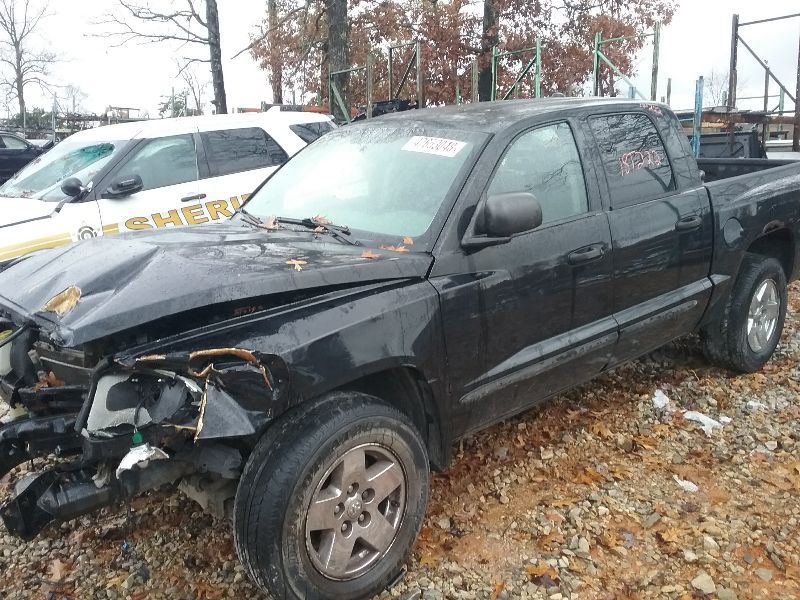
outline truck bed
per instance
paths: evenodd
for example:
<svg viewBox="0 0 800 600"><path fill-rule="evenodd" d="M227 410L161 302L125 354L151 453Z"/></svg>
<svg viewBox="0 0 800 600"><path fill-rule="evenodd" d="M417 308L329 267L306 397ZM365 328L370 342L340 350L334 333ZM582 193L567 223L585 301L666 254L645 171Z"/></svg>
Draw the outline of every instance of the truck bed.
<svg viewBox="0 0 800 600"><path fill-rule="evenodd" d="M791 165L799 165L800 161L789 159L736 158L697 158L697 166L705 174L704 181L711 182Z"/></svg>
<svg viewBox="0 0 800 600"><path fill-rule="evenodd" d="M698 164L702 170L710 163L723 168L723 176L706 182L705 186L713 209L716 231L710 276L714 284L714 290L704 320L708 321L718 315L735 279L745 253L755 239L773 230L782 229L790 236L788 247L793 249L783 257L787 270L787 279L796 279L800 270L800 245L791 244L791 240L800 236L800 161L789 161L758 159L699 159Z"/></svg>

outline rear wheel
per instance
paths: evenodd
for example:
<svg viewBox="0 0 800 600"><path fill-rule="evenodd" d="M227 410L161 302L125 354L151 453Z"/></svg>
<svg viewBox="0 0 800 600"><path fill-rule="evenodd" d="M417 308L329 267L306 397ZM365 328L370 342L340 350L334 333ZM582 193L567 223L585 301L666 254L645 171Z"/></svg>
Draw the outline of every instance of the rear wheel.
<svg viewBox="0 0 800 600"><path fill-rule="evenodd" d="M741 266L740 272L722 316L719 320L707 326L701 333L706 356L715 363L743 372L753 372L758 370L769 360L775 349L782 333L787 303L787 287L786 276L779 261L754 254L746 254Z"/></svg>
<svg viewBox="0 0 800 600"><path fill-rule="evenodd" d="M294 420L291 427L278 427L271 435L269 430L255 448L245 468L236 497L234 512L234 536L239 554L257 585L277 598L367 598L381 591L400 573L424 517L429 481L427 453L418 433L404 415L374 397L355 393L338 393L327 398L317 406Z"/></svg>

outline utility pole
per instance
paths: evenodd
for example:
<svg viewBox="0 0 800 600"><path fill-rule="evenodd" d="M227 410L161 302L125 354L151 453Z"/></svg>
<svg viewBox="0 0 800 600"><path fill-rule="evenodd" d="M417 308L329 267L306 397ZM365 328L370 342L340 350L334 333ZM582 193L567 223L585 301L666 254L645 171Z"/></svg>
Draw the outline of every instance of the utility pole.
<svg viewBox="0 0 800 600"><path fill-rule="evenodd" d="M765 69L764 92L763 107L765 114L765 121L762 127L762 143L766 146L769 136L769 126L768 117L766 114L769 110L769 89L771 73L767 61L764 62L768 65Z"/></svg>
<svg viewBox="0 0 800 600"><path fill-rule="evenodd" d="M739 18L739 14L734 14L732 18L731 50L729 72L729 84L727 100L727 107L729 112L735 108L736 104L737 71L738 53L738 38Z"/></svg>

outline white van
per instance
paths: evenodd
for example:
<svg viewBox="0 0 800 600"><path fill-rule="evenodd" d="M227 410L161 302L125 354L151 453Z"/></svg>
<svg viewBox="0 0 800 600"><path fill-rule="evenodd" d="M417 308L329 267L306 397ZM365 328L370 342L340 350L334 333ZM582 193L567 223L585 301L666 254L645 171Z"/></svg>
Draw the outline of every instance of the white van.
<svg viewBox="0 0 800 600"><path fill-rule="evenodd" d="M0 266L22 255L92 237L146 229L202 224L228 218L269 174L306 145L335 126L328 116L307 112L271 110L267 112L176 118L104 126L74 134L26 166L0 187Z"/></svg>

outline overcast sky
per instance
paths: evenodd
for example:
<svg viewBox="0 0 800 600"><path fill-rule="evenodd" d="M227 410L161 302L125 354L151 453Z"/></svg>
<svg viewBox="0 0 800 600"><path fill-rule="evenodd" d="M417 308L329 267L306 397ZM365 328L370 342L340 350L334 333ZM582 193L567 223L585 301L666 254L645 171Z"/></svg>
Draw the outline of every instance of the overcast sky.
<svg viewBox="0 0 800 600"><path fill-rule="evenodd" d="M180 89L183 83L175 78L177 71L176 60L187 53L164 44L129 44L112 48L113 41L89 35L103 30L92 22L117 3L112 0L51 0L51 15L41 26L40 36L42 43L61 56L63 61L53 69L57 83L78 85L87 95L82 108L100 114L108 105L145 109L155 118L160 97L169 96L173 86ZM662 30L659 97L665 95L667 78L672 77L672 105L677 108L689 108L693 105L694 83L698 75L709 75L713 68L720 76L727 73L729 60L731 15L738 11L742 22L800 12L799 0L682 0L678 13L671 24ZM261 101L271 99L265 75L247 53L233 60L232 55L245 46L264 15L265 0L218 0L228 107L258 107ZM800 17L785 21L742 28L741 35L770 65L789 90L794 94L800 27ZM739 96L763 95L763 71L740 44L740 80L744 87ZM652 48L648 47L638 59L639 76L636 80L648 96ZM51 101L31 88L28 103L49 108ZM757 108L762 102L757 100L739 106ZM206 92L206 101L211 99L210 85ZM199 65L199 73L205 76L204 65ZM547 61L546 48L542 60Z"/></svg>

